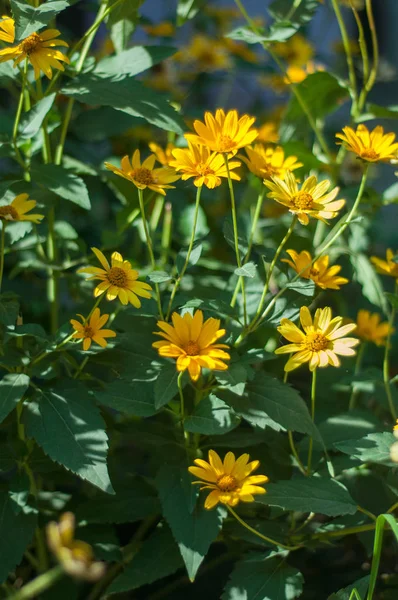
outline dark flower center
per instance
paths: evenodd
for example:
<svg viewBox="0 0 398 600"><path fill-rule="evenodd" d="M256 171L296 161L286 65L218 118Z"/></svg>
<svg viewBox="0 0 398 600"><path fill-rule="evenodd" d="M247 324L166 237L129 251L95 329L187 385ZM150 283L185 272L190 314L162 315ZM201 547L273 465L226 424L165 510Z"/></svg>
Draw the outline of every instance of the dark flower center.
<svg viewBox="0 0 398 600"><path fill-rule="evenodd" d="M10 205L6 205L8 206L0 206L0 219L5 220L13 221L18 219L19 216L18 213L14 207Z"/></svg>
<svg viewBox="0 0 398 600"><path fill-rule="evenodd" d="M132 171L131 175L134 180L141 184L146 185L150 185L156 183L153 177L151 170L150 170L146 168L138 168Z"/></svg>
<svg viewBox="0 0 398 600"><path fill-rule="evenodd" d="M25 39L21 42L21 48L24 54L29 55L36 50L36 48L40 45L41 41L40 37L37 33L33 33L30 35Z"/></svg>
<svg viewBox="0 0 398 600"><path fill-rule="evenodd" d="M327 348L329 343L327 339L323 334L319 333L314 333L312 334L307 334L305 344L307 349L312 352L318 352Z"/></svg>
<svg viewBox="0 0 398 600"><path fill-rule="evenodd" d="M301 209L310 209L313 203L313 198L310 193L303 192L299 192L297 195L293 196L292 201L293 204L296 208Z"/></svg>
<svg viewBox="0 0 398 600"><path fill-rule="evenodd" d="M225 492L229 492L233 491L238 487L238 483L235 477L231 475L227 474L225 474L220 477L217 481L217 485L220 490Z"/></svg>
<svg viewBox="0 0 398 600"><path fill-rule="evenodd" d="M190 340L185 346L184 350L188 356L197 356L200 352L200 348L197 342Z"/></svg>
<svg viewBox="0 0 398 600"><path fill-rule="evenodd" d="M107 273L108 280L111 284L120 288L127 288L128 278L125 270L119 267L112 267Z"/></svg>

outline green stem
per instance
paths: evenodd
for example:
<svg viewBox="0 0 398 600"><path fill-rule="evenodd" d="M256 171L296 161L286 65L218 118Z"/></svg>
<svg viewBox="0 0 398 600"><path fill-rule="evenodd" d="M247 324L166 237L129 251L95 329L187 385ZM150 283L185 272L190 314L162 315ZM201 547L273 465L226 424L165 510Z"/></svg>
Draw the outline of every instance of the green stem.
<svg viewBox="0 0 398 600"><path fill-rule="evenodd" d="M184 264L178 277L175 282L170 298L167 310L166 317L166 321L168 321L170 316L171 311L174 298L183 278L188 267L189 263L195 240L196 231L199 212L200 205L200 201L202 186L197 188L196 196L195 209L192 228L191 236Z"/></svg>
<svg viewBox="0 0 398 600"><path fill-rule="evenodd" d="M292 551L297 549L302 546L288 546L274 540L260 533L253 528L246 522L235 512L231 506L226 505L229 512L233 515L235 519L249 531L253 534L267 542L282 548L286 550Z"/></svg>
<svg viewBox="0 0 398 600"><path fill-rule="evenodd" d="M303 464L298 454L296 447L295 447L293 435L291 431L288 431L288 435L289 443L292 453L295 458L300 471L307 477L307 473Z"/></svg>
<svg viewBox="0 0 398 600"><path fill-rule="evenodd" d="M178 376L177 383L179 392L180 400L180 412L182 428L184 429L185 411L185 407L183 391L182 386L182 378L184 374L184 371L181 371Z"/></svg>
<svg viewBox="0 0 398 600"><path fill-rule="evenodd" d="M387 397L390 411L395 423L397 419L397 414L394 403L390 382L390 372L389 357L391 345L391 341L392 331L395 319L396 311L396 307L393 303L389 319L389 326L388 333L386 341L383 364L383 377L385 390ZM398 282L396 282L395 287L395 294L398 294Z"/></svg>
<svg viewBox="0 0 398 600"><path fill-rule="evenodd" d="M391 514L382 514L377 517L375 531L372 565L371 569L370 576L367 600L372 600L376 585L378 574L381 555L385 521L390 526L397 540L398 538L398 527L397 522Z"/></svg>
<svg viewBox="0 0 398 600"><path fill-rule="evenodd" d="M356 112L358 98L357 91L357 85L354 66L353 58L350 45L350 40L345 24L339 5L338 0L331 0L336 17L339 26L347 61L348 71L349 75L350 87L353 101L352 106L352 114L355 114Z"/></svg>
<svg viewBox="0 0 398 600"><path fill-rule="evenodd" d="M311 397L311 419L314 424L315 414L316 390L316 379L317 371L316 367L312 373ZM310 476L311 474L312 459L313 447L313 438L311 435L309 442L309 446L307 466L307 475Z"/></svg>
<svg viewBox="0 0 398 600"><path fill-rule="evenodd" d="M354 371L354 375L358 375L361 370L362 364L366 343L362 342L359 348L357 355L355 367ZM359 394L359 390L355 388L355 381L353 387L350 398L349 405L349 410L353 410L355 407L357 398Z"/></svg>
<svg viewBox="0 0 398 600"><path fill-rule="evenodd" d="M63 576L64 572L60 566L53 567L54 568L39 576L21 588L19 591L12 595L10 600L28 600L32 598L37 598L41 594L51 587Z"/></svg>
<svg viewBox="0 0 398 600"><path fill-rule="evenodd" d="M170 202L166 202L164 208L164 212L162 232L161 243L161 263L164 267L167 264L169 251L171 243L172 227L172 206Z"/></svg>
<svg viewBox="0 0 398 600"><path fill-rule="evenodd" d="M3 219L1 226L0 243L0 292L1 294L3 276L4 270L4 263L5 241L5 233L6 223Z"/></svg>
<svg viewBox="0 0 398 600"><path fill-rule="evenodd" d="M362 513L369 517L372 521L376 521L377 517L372 513L366 509L358 505L357 506L357 510Z"/></svg>
<svg viewBox="0 0 398 600"><path fill-rule="evenodd" d="M161 195L158 195L155 200L150 220L150 229L152 233L157 229L161 215L162 214L165 202L165 196Z"/></svg>
<svg viewBox="0 0 398 600"><path fill-rule="evenodd" d="M12 138L12 142L16 156L17 160L21 166L25 169L25 164L20 152L17 144L19 123L21 118L24 101L25 90L27 79L28 63L28 59L26 58L23 69L21 89L15 118L13 128Z"/></svg>
<svg viewBox="0 0 398 600"><path fill-rule="evenodd" d="M50 305L50 315L51 333L54 335L58 328L58 313L59 309L58 302L58 275L53 267L56 260L56 253L57 255L56 247L55 224L55 211L54 207L51 207L48 212L47 220L48 228L47 251L47 256L48 260L51 264L48 269L47 292L47 298Z"/></svg>
<svg viewBox="0 0 398 600"><path fill-rule="evenodd" d="M73 379L75 379L79 378L80 375L84 369L90 357L90 355L87 355L83 360L82 362L76 371L73 377Z"/></svg>

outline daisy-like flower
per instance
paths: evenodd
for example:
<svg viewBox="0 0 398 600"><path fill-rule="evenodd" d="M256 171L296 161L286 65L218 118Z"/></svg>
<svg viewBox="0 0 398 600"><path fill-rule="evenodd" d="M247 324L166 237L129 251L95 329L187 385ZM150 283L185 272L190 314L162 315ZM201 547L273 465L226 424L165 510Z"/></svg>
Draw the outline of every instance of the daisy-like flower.
<svg viewBox="0 0 398 600"><path fill-rule="evenodd" d="M223 462L217 453L213 450L209 450L208 455L208 462L201 459L194 459L195 466L188 467L189 472L200 479L192 483L202 485L201 490L207 489L212 490L205 500L205 508L209 510L213 508L219 503L234 507L240 502L251 502L255 501L254 495L259 494L265 494L266 490L261 485L269 481L268 477L264 475L250 475L259 467L260 462L256 460L249 462L250 458L249 454L243 454L236 460L234 453L228 451Z"/></svg>
<svg viewBox="0 0 398 600"><path fill-rule="evenodd" d="M211 189L215 188L221 184L221 177L228 177L227 170L225 165L224 158L221 154L215 152L211 152L207 146L198 145L188 141L188 149L174 149L172 152L174 159L170 162L170 166L174 167L178 171L182 172L182 179L186 180L194 176L194 186L199 187L204 185ZM240 178L233 170L242 164L238 161L232 161L228 163L231 179L240 180Z"/></svg>
<svg viewBox="0 0 398 600"><path fill-rule="evenodd" d="M176 364L177 371L182 372L188 369L192 381L197 381L201 373L201 367L213 370L227 370L229 366L222 361L230 359L230 355L225 351L230 347L224 344L218 344L217 340L226 334L226 329L220 329L220 319L209 318L204 323L202 310L197 310L192 317L188 312L181 316L177 313L172 314L172 325L164 321L158 321L157 325L162 331L153 333L165 339L153 343L152 346L157 349L160 356L173 358L177 359Z"/></svg>
<svg viewBox="0 0 398 600"><path fill-rule="evenodd" d="M273 49L276 54L284 59L289 65L302 66L306 64L314 55L314 49L304 36L298 33L293 36L286 42L277 42L273 44Z"/></svg>
<svg viewBox="0 0 398 600"><path fill-rule="evenodd" d="M276 123L272 121L264 123L258 130L258 136L257 140L264 143L278 143L279 137L278 128Z"/></svg>
<svg viewBox="0 0 398 600"><path fill-rule="evenodd" d="M386 260L381 259L375 256L371 256L371 261L375 266L378 273L394 277L398 281L398 263L392 259L398 255L398 251L394 253L392 249L387 249L386 254Z"/></svg>
<svg viewBox="0 0 398 600"><path fill-rule="evenodd" d="M239 116L237 110L231 110L226 114L223 109L217 109L214 117L211 112L206 112L204 118L205 122L195 120L193 126L197 134L185 134L187 140L206 146L213 151L223 153L227 153L232 156L236 154L239 149L249 145L257 138L258 134L257 130L252 128L255 118L248 115Z"/></svg>
<svg viewBox="0 0 398 600"><path fill-rule="evenodd" d="M156 37L170 37L174 35L175 30L175 26L169 21L165 21L154 25L148 25L144 27L145 31L150 35Z"/></svg>
<svg viewBox="0 0 398 600"><path fill-rule="evenodd" d="M53 29L47 29L39 33L34 32L20 42L17 46L0 50L0 63L10 60L14 60L14 67L26 59L31 63L34 69L35 79L39 79L41 70L49 79L52 79L52 68L64 71L64 67L61 62L70 63L68 57L58 50L53 49L57 46L62 46L69 47L65 41L55 39L60 35L60 31Z"/></svg>
<svg viewBox="0 0 398 600"><path fill-rule="evenodd" d="M131 162L127 155L122 158L121 163L121 169L105 161L105 166L114 173L133 183L139 189L143 190L148 188L162 195L166 195L165 190L175 188L169 184L178 180L181 177L175 173L174 169L166 167L154 168L157 156L151 155L144 160L141 165L140 152L137 148L134 153Z"/></svg>
<svg viewBox="0 0 398 600"><path fill-rule="evenodd" d="M357 318L357 324L356 335L364 341L368 342L372 342L379 346L385 345L388 336L390 331L390 326L388 322L381 322L381 316L377 313L370 313L369 311L361 309L358 313ZM395 331L392 327L391 332Z"/></svg>
<svg viewBox="0 0 398 600"><path fill-rule="evenodd" d="M247 157L240 155L237 157L245 162L251 172L258 177L265 179L269 179L274 176L284 180L287 172L288 171L293 171L303 166L303 163L299 162L296 156L285 157L283 148L279 146L275 148L267 147L257 142L253 147L246 147L245 150Z"/></svg>
<svg viewBox="0 0 398 600"><path fill-rule="evenodd" d="M340 366L338 355L347 356L355 355L354 347L360 343L358 339L344 336L356 329L356 324L352 323L343 325L343 317L336 317L332 319L332 313L330 308L317 309L313 321L308 307L304 306L300 310L300 320L303 331L298 328L290 319L281 319L281 325L276 329L291 343L275 350L275 354L295 353L287 362L284 369L287 373L308 362L310 371L314 371L318 367L325 367L329 365L336 367Z"/></svg>
<svg viewBox="0 0 398 600"><path fill-rule="evenodd" d="M170 161L174 160L172 152L176 146L172 143L168 143L164 149L159 145L153 142L148 144L151 151L155 156L158 162L164 166L170 166Z"/></svg>
<svg viewBox="0 0 398 600"><path fill-rule="evenodd" d="M329 267L329 255L322 256L311 265L312 259L311 254L307 251L302 251L299 253L291 249L286 251L292 260L286 259L281 260L286 263L294 269L296 273L300 273L300 277L314 281L315 284L322 289L332 289L339 290L340 286L349 282L349 280L338 275L341 270L341 266L337 265Z"/></svg>
<svg viewBox="0 0 398 600"><path fill-rule="evenodd" d="M106 314L100 315L100 309L96 308L93 312L88 322L82 315L78 314L82 321L82 323L76 320L72 319L70 321L75 332L72 336L73 339L83 340L83 350L88 351L93 341L102 347L107 347L107 342L105 338L116 337L116 333L112 330L106 329L102 329L110 317Z"/></svg>
<svg viewBox="0 0 398 600"><path fill-rule="evenodd" d="M137 308L141 308L141 302L138 296L150 299L152 287L146 283L138 281L139 274L137 270L132 269L130 262L123 259L122 255L118 252L113 252L110 265L103 253L98 249L93 246L92 250L101 264L103 268L95 267L86 267L78 269L78 273L87 273L91 275L90 280L100 279L101 283L94 289L94 296L97 297L106 292L107 300L114 300L117 296L123 305L130 303Z"/></svg>
<svg viewBox="0 0 398 600"><path fill-rule="evenodd" d="M15 35L15 25L14 20L10 17L3 15L0 21L0 40L10 44L14 43Z"/></svg>
<svg viewBox="0 0 398 600"><path fill-rule="evenodd" d="M9 205L0 205L0 220L5 221L28 221L37 224L44 218L44 215L38 214L28 214L38 203L34 200L29 200L29 194L18 194Z"/></svg>
<svg viewBox="0 0 398 600"><path fill-rule="evenodd" d="M284 181L276 177L272 177L272 181L264 180L264 185L272 191L266 195L288 208L290 212L297 215L299 222L307 226L311 217L318 219L327 223L327 219L333 218L337 216L338 212L345 204L345 200L335 200L339 190L338 186L329 192L330 180L324 180L317 184L316 176L311 176L304 181L300 189L294 176L291 172L287 172Z"/></svg>
<svg viewBox="0 0 398 600"><path fill-rule="evenodd" d="M336 137L342 141L337 144L341 144L350 151L355 153L361 160L368 162L389 162L393 159L397 159L398 144L395 140L396 136L394 133L390 133L384 134L384 130L382 126L376 126L371 133L364 124L358 124L356 131L350 127L347 126L343 128L343 133L336 134Z"/></svg>
<svg viewBox="0 0 398 600"><path fill-rule="evenodd" d="M173 59L179 62L186 63L193 63L197 70L204 72L216 71L230 68L232 63L226 46L217 39L211 38L206 35L200 34L194 35L190 44L174 55Z"/></svg>

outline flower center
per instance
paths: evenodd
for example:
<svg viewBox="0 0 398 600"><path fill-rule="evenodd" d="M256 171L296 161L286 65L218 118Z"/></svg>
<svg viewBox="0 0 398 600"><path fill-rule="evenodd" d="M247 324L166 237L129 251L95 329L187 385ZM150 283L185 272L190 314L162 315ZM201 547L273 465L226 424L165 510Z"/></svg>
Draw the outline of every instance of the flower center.
<svg viewBox="0 0 398 600"><path fill-rule="evenodd" d="M18 220L18 213L14 207L10 205L6 206L0 206L0 219L5 220L11 221Z"/></svg>
<svg viewBox="0 0 398 600"><path fill-rule="evenodd" d="M37 33L33 33L30 35L25 39L21 42L21 48L24 54L29 55L36 50L41 41L40 37Z"/></svg>
<svg viewBox="0 0 398 600"><path fill-rule="evenodd" d="M225 474L220 477L217 481L217 485L220 490L225 492L229 492L233 491L238 487L238 483L235 477L231 475L227 474Z"/></svg>
<svg viewBox="0 0 398 600"><path fill-rule="evenodd" d="M218 151L221 152L228 152L234 149L236 149L236 144L230 137L225 135L221 135L219 138L218 143Z"/></svg>
<svg viewBox="0 0 398 600"><path fill-rule="evenodd" d="M313 203L313 197L309 194L305 192L299 192L299 193L294 196L293 195L292 202L293 204L296 208L301 209L310 209Z"/></svg>
<svg viewBox="0 0 398 600"><path fill-rule="evenodd" d="M127 288L128 279L125 270L119 267L112 267L107 273L108 280L111 284L121 288Z"/></svg>
<svg viewBox="0 0 398 600"><path fill-rule="evenodd" d="M329 342L327 338L323 334L319 333L315 333L311 334L307 334L305 342L306 347L309 351L314 352L318 352L327 348Z"/></svg>
<svg viewBox="0 0 398 600"><path fill-rule="evenodd" d="M188 356L197 356L200 352L200 348L197 342L190 340L185 346L184 350Z"/></svg>
<svg viewBox="0 0 398 600"><path fill-rule="evenodd" d="M197 171L200 175L205 176L210 174L214 174L214 171L204 163L199 163L196 165L196 169Z"/></svg>
<svg viewBox="0 0 398 600"><path fill-rule="evenodd" d="M361 158L365 160L378 160L380 156L374 149L369 148L364 150L363 150L360 155Z"/></svg>
<svg viewBox="0 0 398 600"><path fill-rule="evenodd" d="M310 271L310 277L315 278L317 278L319 275L319 270L317 269L311 268Z"/></svg>
<svg viewBox="0 0 398 600"><path fill-rule="evenodd" d="M89 325L85 325L84 328L84 334L85 338L93 338L94 334L95 334L93 330Z"/></svg>
<svg viewBox="0 0 398 600"><path fill-rule="evenodd" d="M133 170L131 174L134 180L135 180L139 183L145 185L150 185L155 183L155 180L152 174L151 170L150 170L146 168L138 168L134 170Z"/></svg>

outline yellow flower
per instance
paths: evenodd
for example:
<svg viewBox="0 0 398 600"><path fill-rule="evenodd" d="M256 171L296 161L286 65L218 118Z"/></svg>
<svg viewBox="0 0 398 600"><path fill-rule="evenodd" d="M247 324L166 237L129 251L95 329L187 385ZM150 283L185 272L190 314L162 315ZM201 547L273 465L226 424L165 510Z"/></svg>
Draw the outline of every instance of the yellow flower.
<svg viewBox="0 0 398 600"><path fill-rule="evenodd" d="M224 43L226 47L233 55L237 56L250 63L255 64L259 62L257 54L252 50L244 43L240 43L230 38L224 38Z"/></svg>
<svg viewBox="0 0 398 600"><path fill-rule="evenodd" d="M170 37L174 35L175 29L174 25L169 21L165 21L155 25L148 25L144 27L145 30L149 35L157 37Z"/></svg>
<svg viewBox="0 0 398 600"><path fill-rule="evenodd" d="M100 279L101 283L94 289L94 296L97 297L106 292L106 298L113 301L117 296L123 305L130 303L137 308L141 308L141 302L138 297L151 298L150 292L152 289L150 285L146 283L138 281L139 272L133 269L129 261L123 259L120 253L114 251L111 257L111 266L101 251L93 246L92 250L104 268L92 267L85 267L78 270L78 273L87 273L91 275L90 280Z"/></svg>
<svg viewBox="0 0 398 600"><path fill-rule="evenodd" d="M356 131L347 126L343 128L343 133L336 134L336 137L343 141L336 144L342 144L350 151L355 153L362 160L368 162L389 162L393 159L397 159L398 143L394 142L396 135L393 133L384 134L384 130L382 126L378 126L370 132L365 125L359 124Z"/></svg>
<svg viewBox="0 0 398 600"><path fill-rule="evenodd" d="M188 63L196 62L196 67L201 71L213 71L231 68L231 60L224 44L203 34L194 35L190 44L177 53L173 58L179 62Z"/></svg>
<svg viewBox="0 0 398 600"><path fill-rule="evenodd" d="M14 67L26 59L31 63L34 69L35 79L39 79L41 70L49 79L52 79L52 68L64 71L64 67L60 61L70 64L68 57L58 50L52 49L56 46L62 46L69 47L65 41L56 39L61 33L55 29L47 29L40 33L33 33L19 43L17 46L0 50L0 63L14 59Z"/></svg>
<svg viewBox="0 0 398 600"><path fill-rule="evenodd" d="M188 141L188 149L174 149L172 152L174 160L169 163L177 170L182 172L182 179L185 180L195 176L194 183L195 187L200 187L204 185L211 189L215 188L221 184L221 177L228 177L223 155L210 151L208 147L194 144ZM240 180L240 178L233 170L242 164L238 161L230 161L229 166L231 179Z"/></svg>
<svg viewBox="0 0 398 600"><path fill-rule="evenodd" d="M371 314L368 310L359 310L357 317L357 324L356 335L365 341L374 343L378 346L385 345L390 329L390 326L388 322L380 322L381 318L379 314L375 313ZM391 332L395 331L392 327Z"/></svg>
<svg viewBox="0 0 398 600"><path fill-rule="evenodd" d="M157 325L162 331L153 333L165 339L152 343L153 347L157 349L160 356L173 358L177 359L176 365L177 371L182 372L187 369L193 382L199 379L202 367L212 370L227 370L229 366L222 361L229 360L231 356L225 351L229 346L217 343L217 340L225 335L226 329L220 329L220 319L209 318L204 323L202 310L197 310L192 317L188 312L181 316L177 313L172 314L172 325L164 321L158 321Z"/></svg>
<svg viewBox="0 0 398 600"><path fill-rule="evenodd" d="M223 462L215 450L209 450L208 455L208 462L201 459L194 459L195 466L188 467L189 472L201 480L192 483L202 485L201 490L208 489L212 490L205 500L205 508L209 510L213 508L219 503L235 507L240 501L247 502L254 502L254 494L265 494L266 490L261 485L269 481L268 477L261 475L250 475L259 467L260 463L257 459L249 463L250 458L249 454L243 454L236 460L234 453L228 451Z"/></svg>
<svg viewBox="0 0 398 600"><path fill-rule="evenodd" d="M304 80L305 80L308 75L317 72L321 72L326 70L323 65L316 64L312 61L310 61L302 67L297 66L293 65L288 67L286 71L287 74L284 78L284 84L289 85L292 83L299 83Z"/></svg>
<svg viewBox="0 0 398 600"><path fill-rule="evenodd" d="M335 200L339 191L338 187L327 193L330 186L330 180L324 180L317 184L316 176L311 176L304 181L300 190L293 174L287 171L285 181L272 177L272 181L264 180L264 185L272 191L266 195L287 207L291 213L297 214L298 220L304 225L308 225L310 217L318 219L327 223L327 219L334 218L345 204L345 200Z"/></svg>
<svg viewBox="0 0 398 600"><path fill-rule="evenodd" d="M257 130L251 128L256 118L245 115L239 118L237 110L230 110L226 115L223 109L217 109L214 117L210 112L205 112L205 123L195 119L193 126L198 135L190 134L185 135L186 139L193 142L207 146L210 150L217 152L235 155L239 149L251 144L256 138L258 134Z"/></svg>
<svg viewBox="0 0 398 600"><path fill-rule="evenodd" d="M148 144L151 151L156 157L157 161L164 166L170 166L170 163L173 159L172 151L177 147L172 143L168 143L165 149L164 149L159 145L153 142Z"/></svg>
<svg viewBox="0 0 398 600"><path fill-rule="evenodd" d="M105 338L116 337L116 333L112 330L102 328L109 319L109 315L107 314L100 315L100 309L96 308L93 312L88 322L86 320L81 314L77 315L82 319L82 323L73 319L69 320L76 332L72 336L73 339L83 339L83 350L87 350L90 348L92 341L96 343L102 347L106 347L107 345Z"/></svg>
<svg viewBox="0 0 398 600"><path fill-rule="evenodd" d="M291 343L275 350L275 354L295 353L288 361L283 369L287 372L292 371L308 361L310 371L314 371L318 367L325 367L329 365L336 367L340 366L338 355L347 356L355 355L354 347L359 344L359 339L344 336L356 329L356 324L350 323L343 326L343 317L336 317L332 319L332 313L330 308L317 309L313 321L308 307L304 306L300 308L300 320L304 333L289 319L281 319L281 325L276 329Z"/></svg>
<svg viewBox="0 0 398 600"><path fill-rule="evenodd" d="M65 571L74 578L89 581L95 581L99 579L104 575L105 569L104 563L94 560L94 555L92 547L86 542L74 539L75 523L75 518L73 513L68 512L61 515L59 522L49 522L46 528L47 538L48 545Z"/></svg>
<svg viewBox="0 0 398 600"><path fill-rule="evenodd" d="M14 43L15 35L15 25L14 20L10 17L3 15L0 24L0 40L10 44Z"/></svg>
<svg viewBox="0 0 398 600"><path fill-rule="evenodd" d="M386 254L386 260L383 260L377 257L373 256L371 258L371 262L375 265L377 272L384 275L388 275L394 277L398 281L398 262L396 262L392 259L398 255L398 251L394 253L392 249L387 249Z"/></svg>
<svg viewBox="0 0 398 600"><path fill-rule="evenodd" d="M131 182L138 188L142 190L148 188L162 195L166 195L165 189L173 189L174 187L169 184L179 179L174 170L166 167L154 168L156 157L151 154L141 165L140 152L137 148L133 154L131 163L127 155L122 158L121 163L121 169L105 161L106 168L118 175Z"/></svg>
<svg viewBox="0 0 398 600"><path fill-rule="evenodd" d="M294 269L296 273L300 273L300 277L314 281L315 284L322 289L332 289L339 290L340 286L349 282L349 280L338 275L341 270L341 266L337 265L329 267L329 256L325 255L316 260L311 266L312 259L311 254L307 251L302 251L299 253L292 249L286 251L293 260L285 259L281 261L286 263Z"/></svg>
<svg viewBox="0 0 398 600"><path fill-rule="evenodd" d="M287 172L292 171L304 166L298 160L296 156L285 157L283 148L279 146L275 148L267 147L257 142L253 147L246 147L245 150L248 158L241 155L237 156L244 161L252 173L258 177L265 179L269 179L274 176L284 180Z"/></svg>
<svg viewBox="0 0 398 600"><path fill-rule="evenodd" d="M264 123L258 130L258 136L257 140L264 143L274 143L278 142L279 138L278 128L276 123L272 121Z"/></svg>
<svg viewBox="0 0 398 600"><path fill-rule="evenodd" d="M37 224L44 218L44 215L38 214L26 214L36 206L37 202L34 200L28 200L28 194L18 194L9 205L0 205L0 220L5 221L28 221Z"/></svg>
<svg viewBox="0 0 398 600"><path fill-rule="evenodd" d="M313 56L314 52L312 45L308 42L306 38L300 34L296 34L286 42L278 42L273 45L274 52L284 59L289 64L287 65L301 66L305 65Z"/></svg>

